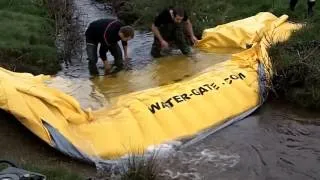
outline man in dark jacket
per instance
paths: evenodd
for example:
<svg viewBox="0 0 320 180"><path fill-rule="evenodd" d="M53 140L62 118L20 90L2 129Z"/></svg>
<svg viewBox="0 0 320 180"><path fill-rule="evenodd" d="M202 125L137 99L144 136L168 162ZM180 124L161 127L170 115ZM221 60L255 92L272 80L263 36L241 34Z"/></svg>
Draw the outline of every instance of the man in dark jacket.
<svg viewBox="0 0 320 180"><path fill-rule="evenodd" d="M307 0L308 8L308 15L309 17L313 16L314 13L313 8L316 2L316 0ZM298 1L299 0L290 0L290 10L294 11L296 5Z"/></svg>
<svg viewBox="0 0 320 180"><path fill-rule="evenodd" d="M115 19L102 19L94 21L90 24L85 33L86 39L86 47L88 59L89 63L88 62L88 67L91 75L98 75L99 73L96 64L98 60L97 51L98 44L100 43L100 47L99 52L100 57L104 63L105 71L106 74L111 73L115 73L119 71L123 68L123 61L121 48L119 46L117 42L121 40L124 52L125 62L128 61L127 45L127 41L128 41L134 37L134 29L130 26L125 26L119 21ZM114 59L114 63L113 68L109 65L106 54L109 50Z"/></svg>
<svg viewBox="0 0 320 180"><path fill-rule="evenodd" d="M151 51L151 55L154 57L161 57L161 50L169 47L169 44L174 44L180 49L182 53L186 55L191 53L191 49L185 36L184 28L186 27L187 33L188 31L189 38L193 44L199 40L195 36L193 30L192 25L185 10L181 8L169 8L163 10L155 19L151 27L153 32L155 36Z"/></svg>

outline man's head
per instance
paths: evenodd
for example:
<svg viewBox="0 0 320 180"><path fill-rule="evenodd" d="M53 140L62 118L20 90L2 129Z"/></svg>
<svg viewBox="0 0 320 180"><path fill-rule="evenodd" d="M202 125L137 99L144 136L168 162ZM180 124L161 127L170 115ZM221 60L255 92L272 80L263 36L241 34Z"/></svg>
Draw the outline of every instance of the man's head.
<svg viewBox="0 0 320 180"><path fill-rule="evenodd" d="M174 22L177 23L181 23L184 18L185 15L184 10L185 9L179 8L174 8L173 10Z"/></svg>
<svg viewBox="0 0 320 180"><path fill-rule="evenodd" d="M121 27L119 31L119 35L122 41L128 41L134 38L134 29L130 26L124 26L122 27Z"/></svg>

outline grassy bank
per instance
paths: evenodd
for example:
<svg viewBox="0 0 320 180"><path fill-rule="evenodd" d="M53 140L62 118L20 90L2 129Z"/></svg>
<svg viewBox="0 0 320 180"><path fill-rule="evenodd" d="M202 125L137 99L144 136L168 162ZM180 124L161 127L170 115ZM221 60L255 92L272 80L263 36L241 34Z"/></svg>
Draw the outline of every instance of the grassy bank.
<svg viewBox="0 0 320 180"><path fill-rule="evenodd" d="M76 52L80 43L80 34L77 26L79 22L74 21L74 13L71 0L0 0L0 40L0 66L13 71L24 72L29 72L34 74L38 74L42 73L47 74L54 74L61 69L60 64L61 62L65 61L69 62L71 58ZM56 42L59 42L59 48L57 48Z"/></svg>
<svg viewBox="0 0 320 180"><path fill-rule="evenodd" d="M309 25L301 31L295 33L289 41L274 45L269 51L271 59L273 63L273 67L275 74L273 81L273 87L275 91L275 96L272 97L282 98L306 108L313 109L320 109L320 63L319 59L320 53L320 38L318 34L318 31L320 27L318 20L315 19L309 23Z"/></svg>
<svg viewBox="0 0 320 180"><path fill-rule="evenodd" d="M2 0L0 3L0 24L1 22L0 31L0 62L1 66L14 71L24 71L31 72L36 74L44 72L51 74L54 73L60 69L59 63L57 59L57 52L55 47L54 38L55 32L54 25L54 21L49 18L48 10L43 6L42 1L22 0Z"/></svg>
<svg viewBox="0 0 320 180"><path fill-rule="evenodd" d="M314 6L315 15L311 18L307 17L307 1L299 1L294 12L289 11L289 0L273 0L261 2L250 0L220 0L216 1L206 0L165 0L161 1L143 0L127 0L123 1L109 0L104 0L112 3L120 18L126 20L130 23L134 22L137 27L146 30L150 30L150 26L156 14L164 8L170 5L184 7L187 11L194 26L195 33L199 38L204 29L214 27L221 24L255 15L260 12L267 11L279 16L285 14L289 15L289 20L291 21L307 23L307 25L302 31L296 32L289 41L274 45L270 50L270 54L275 74L273 81L274 97L285 99L299 105L309 108L320 108L320 64L317 58L320 52L319 44L320 40L318 33L320 18L320 12L319 3Z"/></svg>

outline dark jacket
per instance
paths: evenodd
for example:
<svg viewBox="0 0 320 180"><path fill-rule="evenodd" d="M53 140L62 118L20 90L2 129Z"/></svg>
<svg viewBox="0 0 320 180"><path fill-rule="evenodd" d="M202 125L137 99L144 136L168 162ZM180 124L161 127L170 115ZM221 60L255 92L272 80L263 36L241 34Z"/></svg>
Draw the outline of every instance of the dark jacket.
<svg viewBox="0 0 320 180"><path fill-rule="evenodd" d="M116 45L118 41L122 40L121 39L119 35L119 31L122 26L124 26L121 22L115 19L100 19L90 23L90 24L85 33L86 37L87 43L91 43L96 44L101 43L102 49L104 49L108 50L108 46ZM100 57L103 59L107 58L106 57L106 52L98 51L100 52ZM127 46L127 42L126 41L122 41L122 46Z"/></svg>

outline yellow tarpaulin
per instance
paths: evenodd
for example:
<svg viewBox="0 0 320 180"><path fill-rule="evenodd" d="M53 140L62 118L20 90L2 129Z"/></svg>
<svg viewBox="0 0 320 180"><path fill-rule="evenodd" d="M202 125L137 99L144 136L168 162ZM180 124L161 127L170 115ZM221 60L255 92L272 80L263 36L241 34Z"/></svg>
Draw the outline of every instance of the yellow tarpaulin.
<svg viewBox="0 0 320 180"><path fill-rule="evenodd" d="M204 30L203 39L196 45L199 50L211 51L221 48L243 48L242 52L233 55L231 59L214 66L208 71L188 80L165 86L149 89L120 96L110 108L103 108L97 111L83 110L76 99L56 89L47 87L43 81L51 77L45 76L35 76L25 73L15 73L0 68L0 107L11 113L24 125L48 144L71 156L84 159L95 157L102 159L118 157L131 152L140 152L150 146L185 137L191 136L207 128L216 128L228 122L243 118L262 103L267 92L267 88L271 75L270 63L266 49L269 42L281 41L286 40L294 29L298 29L300 26L287 22L287 16L276 17L270 13L260 13L255 16Z"/></svg>

